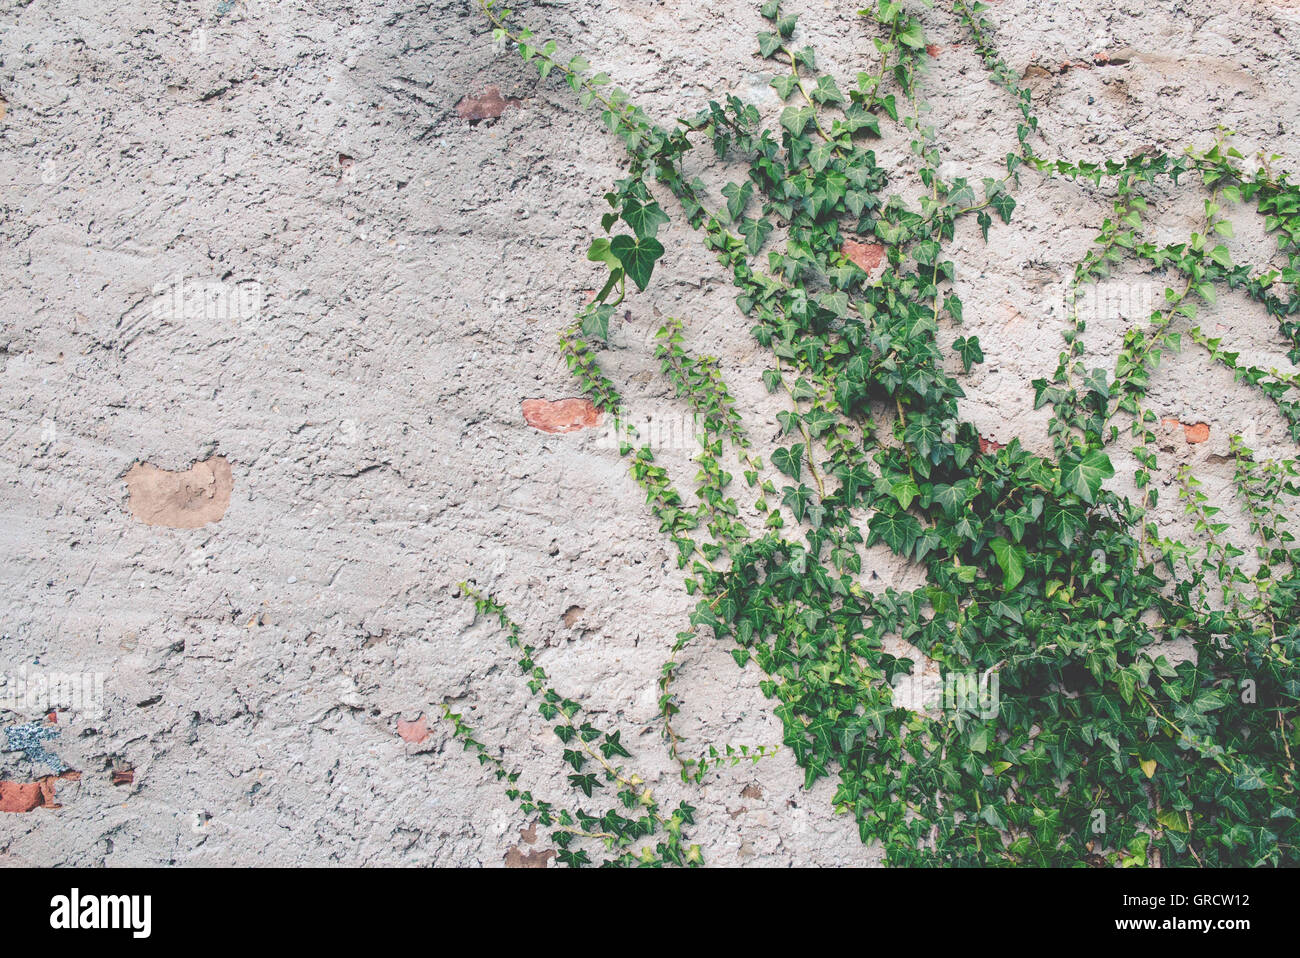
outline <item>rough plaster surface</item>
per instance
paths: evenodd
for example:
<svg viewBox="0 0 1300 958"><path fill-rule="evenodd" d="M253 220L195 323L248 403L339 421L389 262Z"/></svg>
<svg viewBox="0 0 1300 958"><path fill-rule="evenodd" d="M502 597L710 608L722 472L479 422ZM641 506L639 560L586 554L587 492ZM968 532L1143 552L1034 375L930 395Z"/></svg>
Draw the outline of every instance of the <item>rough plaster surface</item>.
<svg viewBox="0 0 1300 958"><path fill-rule="evenodd" d="M879 861L830 806L831 780L806 793L789 754L686 791L676 781L654 725L657 670L691 606L672 557L616 451L595 428L551 436L525 424L521 402L574 396L555 337L600 278L583 258L623 155L564 87L499 54L470 2L397 0L188 3L34 0L0 10L0 180L4 210L0 262L0 668L104 674L103 714L61 713L46 746L81 777L54 779L36 751L0 751L0 776L31 811L0 814L0 862L39 864L548 864L545 844L433 717L446 698L529 774L535 792L564 795L557 749L529 703L497 632L475 618L453 585L468 574L509 603L558 685L628 731L637 765L667 798L687 797L700 808L696 838L713 864L828 865ZM1219 124L1237 130L1240 147L1300 158L1296 4L1114 0L1094 5L1002 0L991 7L1004 57L1034 82L1046 152L1081 158L1208 143ZM1098 190L1026 175L1015 220L986 247L968 222L953 247L968 324L989 358L969 379L965 411L989 440L1049 448L1028 381L1050 373L1060 347L1059 289L1110 207ZM756 2L519 3L521 17L597 63L660 119L731 90L774 107L754 45ZM764 362L717 266L678 221L650 292L630 297L605 360L638 416L669 425L683 416L650 355L659 316L682 317L691 349L716 353L762 453L771 448L777 408L758 380ZM1150 397L1160 416L1209 427L1202 443L1170 425L1164 467L1189 461L1222 499L1227 433L1249 428L1265 453L1295 455L1268 404L1189 351L1159 372ZM923 14L937 53L929 80L948 161L956 172L993 173L1014 137L1013 111L943 10ZM703 641L685 655L682 730L696 742L776 743L780 731L750 669ZM126 478L137 462L177 473L219 455L233 471L229 508L199 529L149 525L132 516ZM821 62L843 77L868 63L872 32L847 3L790 2ZM1260 311L1227 294L1207 320L1254 362L1279 363L1280 342ZM1157 237L1174 242L1195 227L1201 196L1152 191ZM1099 315L1088 338L1098 365L1111 362L1124 324ZM1229 249L1259 264L1272 249L1247 215ZM916 574L873 551L864 579L905 586ZM892 134L877 149L909 194L907 144ZM689 449L666 439L663 459L689 489ZM1128 268L1122 295L1162 281ZM0 714L5 726L42 719L20 708Z"/></svg>

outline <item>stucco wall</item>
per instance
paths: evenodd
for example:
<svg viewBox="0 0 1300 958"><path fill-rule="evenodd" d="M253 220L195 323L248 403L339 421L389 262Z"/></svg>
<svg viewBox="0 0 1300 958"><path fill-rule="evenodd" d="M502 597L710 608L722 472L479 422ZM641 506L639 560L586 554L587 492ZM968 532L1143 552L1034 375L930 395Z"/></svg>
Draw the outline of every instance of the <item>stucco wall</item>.
<svg viewBox="0 0 1300 958"><path fill-rule="evenodd" d="M0 753L0 777L28 788L0 818L0 862L42 864L496 864L545 848L522 839L508 799L432 717L446 697L530 774L535 792L565 792L558 752L529 702L500 638L453 590L467 574L508 603L558 684L625 728L641 772L700 809L695 837L712 863L835 864L878 860L830 806L831 780L806 793L789 753L689 790L678 784L655 725L658 669L691 607L668 544L600 428L547 435L524 422L522 401L574 396L555 338L600 278L583 256L624 156L565 87L496 52L471 2L34 2L0 11L0 179L4 209L0 264L0 672L102 674L103 714L0 711L4 726L46 721L48 756L16 748ZM1210 142L1219 124L1237 130L1240 149L1300 158L1300 6L1221 0L1073 4L1004 0L991 5L1003 56L1034 85L1046 154L1096 158ZM1051 450L1028 382L1052 372L1061 343L1055 303L1110 205L1100 190L1026 174L1015 219L986 246L967 222L953 248L968 325L989 358L967 383L966 413L989 439ZM756 2L517 3L522 19L592 59L663 121L729 91L775 105L754 49ZM652 289L628 299L605 360L637 413L671 425L685 414L657 372L650 339L662 316L682 318L692 350L717 354L761 453L771 449L777 406L760 384L763 360L722 274L684 224L673 221ZM1252 427L1265 454L1295 455L1271 406L1191 352L1164 365L1149 395L1169 425L1165 467L1191 461L1213 495L1224 491L1228 433ZM1014 140L1013 109L943 10L923 14L935 52L928 88L954 169L991 173ZM781 736L752 666L741 672L724 649L702 640L684 658L681 728L694 743L777 743ZM849 3L790 2L821 61L843 77L867 65L872 32ZM1266 366L1282 359L1268 318L1239 297L1225 294L1203 323ZM1154 194L1159 237L1172 243L1195 227L1200 194ZM1231 249L1260 264L1273 252L1251 216L1240 216ZM507 105L499 119L471 123L457 107L495 85ZM907 143L891 133L877 151L909 193ZM127 487L135 463L178 472L209 461L186 479ZM662 456L686 488L693 477L687 444L667 438ZM863 576L902 586L916 574L876 554ZM1157 279L1128 267L1115 288L1131 307ZM1094 323L1097 365L1113 360L1120 324Z"/></svg>

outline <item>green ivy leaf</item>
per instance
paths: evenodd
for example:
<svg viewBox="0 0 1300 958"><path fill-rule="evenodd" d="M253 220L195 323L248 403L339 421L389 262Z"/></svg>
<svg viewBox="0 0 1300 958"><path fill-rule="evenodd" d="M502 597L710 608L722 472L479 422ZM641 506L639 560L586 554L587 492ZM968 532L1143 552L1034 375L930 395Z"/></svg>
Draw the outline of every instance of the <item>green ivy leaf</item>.
<svg viewBox="0 0 1300 958"><path fill-rule="evenodd" d="M990 542L990 546L994 553L1003 574L1003 589L1007 591L1013 590L1024 578L1027 555L1026 547L1022 545L1013 545L999 536Z"/></svg>
<svg viewBox="0 0 1300 958"><path fill-rule="evenodd" d="M1062 504L1054 500L1049 500L1044 507L1044 525L1049 532L1055 535L1063 547L1069 547L1073 540L1086 527L1086 521L1079 510Z"/></svg>
<svg viewBox="0 0 1300 958"><path fill-rule="evenodd" d="M651 238L638 239L621 233L610 241L610 250L618 259L626 273L635 283L640 291L644 291L648 284L655 262L664 254L664 248L658 240Z"/></svg>
<svg viewBox="0 0 1300 958"><path fill-rule="evenodd" d="M581 327L584 338L608 341L609 326L614 310L612 306L605 304L591 306L583 313Z"/></svg>
<svg viewBox="0 0 1300 958"><path fill-rule="evenodd" d="M1090 504L1095 502L1095 498L1103 483L1114 475L1114 469L1107 455L1099 450L1094 450L1081 457L1072 458L1062 463L1061 484L1065 490L1075 494Z"/></svg>
<svg viewBox="0 0 1300 958"><path fill-rule="evenodd" d="M632 197L623 204L622 218L633 230L637 238L643 240L655 237L659 227L670 222L669 218L654 199L643 199Z"/></svg>
<svg viewBox="0 0 1300 958"><path fill-rule="evenodd" d="M746 242L746 247L751 254L756 254L762 246L766 239L773 231L773 226L767 219L759 219L745 218L740 224L739 229Z"/></svg>
<svg viewBox="0 0 1300 958"><path fill-rule="evenodd" d="M733 221L740 218L753 192L753 184L747 181L742 184L728 183L722 187L722 193L727 199L727 206L728 214Z"/></svg>
<svg viewBox="0 0 1300 958"><path fill-rule="evenodd" d="M617 756L630 757L630 752L621 744L620 740L621 732L617 730L605 734L605 741L599 744L599 749L607 760Z"/></svg>
<svg viewBox="0 0 1300 958"><path fill-rule="evenodd" d="M621 264L617 257L610 251L610 242L608 238L601 237L596 239L590 244L587 255L587 259L593 262L604 262L613 269L621 269Z"/></svg>
<svg viewBox="0 0 1300 958"><path fill-rule="evenodd" d="M833 143L827 142L817 142L809 152L809 163L813 170L819 172L823 171L834 156L835 148Z"/></svg>
<svg viewBox="0 0 1300 958"><path fill-rule="evenodd" d="M890 485L889 493L899 504L902 509L906 510L920 493L919 487L911 476L904 476Z"/></svg>
<svg viewBox="0 0 1300 958"><path fill-rule="evenodd" d="M989 201L990 205L994 210L1000 216L1004 223L1010 223L1011 214L1017 204L1015 200L1008 192L999 192L992 196Z"/></svg>
<svg viewBox="0 0 1300 958"><path fill-rule="evenodd" d="M838 424L840 420L835 414L823 409L812 409L801 418L812 438L818 438L824 433Z"/></svg>
<svg viewBox="0 0 1300 958"><path fill-rule="evenodd" d="M771 81L771 86L775 89L782 100L788 99L791 95L799 79L792 72L775 76Z"/></svg>
<svg viewBox="0 0 1300 958"><path fill-rule="evenodd" d="M953 347L962 360L964 372L969 373L974 364L983 362L985 357L977 336L960 337L954 341Z"/></svg>
<svg viewBox="0 0 1300 958"><path fill-rule="evenodd" d="M897 39L903 44L914 49L923 49L926 45L923 29L920 21L915 18L910 18L904 28L898 32Z"/></svg>
<svg viewBox="0 0 1300 958"><path fill-rule="evenodd" d="M837 105L845 102L845 98L837 86L833 77L828 74L824 74L818 77L816 86L811 92L811 98L821 104Z"/></svg>
<svg viewBox="0 0 1300 958"><path fill-rule="evenodd" d="M803 521L809 503L813 496L813 491L805 485L801 484L798 488L786 486L784 490L783 503L790 508L797 521Z"/></svg>
<svg viewBox="0 0 1300 958"><path fill-rule="evenodd" d="M786 106L783 110L780 117L780 125L795 136L800 136L814 119L814 115L812 109L808 107Z"/></svg>
<svg viewBox="0 0 1300 958"><path fill-rule="evenodd" d="M922 532L920 522L910 514L902 511L892 512L879 511L871 518L868 524L869 531L868 546L882 540L896 554L907 556Z"/></svg>
<svg viewBox="0 0 1300 958"><path fill-rule="evenodd" d="M787 448L777 448L772 455L772 462L780 471L798 481L800 473L804 449L802 442Z"/></svg>
<svg viewBox="0 0 1300 958"><path fill-rule="evenodd" d="M569 782L576 788L580 790L588 797L592 797L594 789L603 787L597 779L596 773L589 773L585 774L571 774L567 776Z"/></svg>
<svg viewBox="0 0 1300 958"><path fill-rule="evenodd" d="M932 451L941 442L942 432L939 426L927 417L918 416L910 418L904 431L904 441L913 446L919 456L926 458L930 458Z"/></svg>

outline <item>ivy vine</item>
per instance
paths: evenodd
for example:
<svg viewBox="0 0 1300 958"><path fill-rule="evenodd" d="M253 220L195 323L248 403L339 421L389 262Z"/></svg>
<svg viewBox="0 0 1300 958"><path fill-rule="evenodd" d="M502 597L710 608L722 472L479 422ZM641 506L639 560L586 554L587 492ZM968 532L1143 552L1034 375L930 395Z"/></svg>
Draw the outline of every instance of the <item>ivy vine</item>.
<svg viewBox="0 0 1300 958"><path fill-rule="evenodd" d="M847 82L821 70L786 3L767 0L756 44L784 106L774 124L734 95L662 127L579 55L566 60L493 0L480 0L498 41L566 84L624 145L629 160L587 258L607 270L605 285L561 337L562 353L586 396L619 427L624 455L699 604L658 676L664 736L686 782L699 782L722 763L771 755L769 746L686 751L671 722L681 705L671 689L684 650L702 634L726 642L739 668L755 668L807 784L835 776L834 806L897 865L1300 865L1294 750L1300 747L1300 577L1289 517L1295 512L1296 461L1260 459L1240 436L1232 438L1233 489L1248 517L1253 545L1237 544L1193 474L1177 471L1178 496L1196 531L1189 542L1172 538L1157 525L1157 416L1145 396L1162 357L1189 344L1274 403L1300 443L1296 373L1249 366L1197 324L1197 310L1220 290L1241 290L1275 322L1292 364L1300 363L1300 188L1263 157L1252 165L1223 138L1208 149L1088 163L1041 156L1032 96L998 54L984 4L955 0L950 9L1017 117L1001 178L944 177L924 91L927 41L920 18L903 1L881 0L859 12L876 30L876 63ZM959 221L972 216L984 237L1013 216L1022 171L1089 182L1113 192L1114 209L1072 277L1071 296L1128 260L1168 279L1164 301L1126 334L1113 370L1085 368L1086 316L1073 310L1057 370L1033 383L1036 405L1051 407L1052 455L1035 454L1017 442L989 451L957 408L964 389L944 364L951 354L966 374L985 357L976 335L941 343L964 316L948 248ZM694 412L701 440L694 496L683 495L629 425L618 390L598 364L614 309L632 286L645 291L667 253L658 235L670 217L657 197L668 197L733 279L737 303L770 358L763 383L789 400L769 463L757 456L715 360L690 354L684 324L668 321L656 341L663 374ZM555 692L499 604L468 589L482 612L498 616L575 772L569 780L587 799L605 782L624 811L561 811L532 797L454 713L454 730L506 784L522 811L549 826L566 864L592 861L578 845L604 843L611 864L694 864L702 856L679 837L695 811L684 803L666 817L639 779L622 772L618 734L575 722L580 706ZM1144 238L1145 192L1161 181L1205 191L1204 224L1184 242L1162 247ZM884 651L888 637L909 641L956 681L940 709L911 710L896 703L896 686L917 664ZM906 130L925 191L911 204L889 193L892 178L870 147L887 121ZM1227 209L1253 203L1285 268L1234 262L1222 240L1232 235ZM926 584L910 591L868 586L861 575L864 550L880 544L925 569ZM687 170L687 156L703 145L748 169L716 195ZM1124 439L1137 457L1137 502L1111 491L1111 448ZM844 253L849 241L882 245L887 266L875 278ZM749 500L739 504L729 461L739 462ZM1191 646L1194 656L1171 662L1166 639Z"/></svg>

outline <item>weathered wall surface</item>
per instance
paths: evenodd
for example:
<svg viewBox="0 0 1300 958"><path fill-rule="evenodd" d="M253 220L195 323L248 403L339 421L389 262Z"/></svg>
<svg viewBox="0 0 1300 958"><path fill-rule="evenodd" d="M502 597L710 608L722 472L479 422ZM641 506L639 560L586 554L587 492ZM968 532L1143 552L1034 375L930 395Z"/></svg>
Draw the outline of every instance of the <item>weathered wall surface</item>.
<svg viewBox="0 0 1300 958"><path fill-rule="evenodd" d="M453 590L467 574L508 603L558 684L628 730L638 767L700 808L697 838L712 863L865 864L878 858L830 808L831 782L807 792L789 754L683 792L657 738L655 677L692 603L623 463L596 428L549 434L526 424L521 402L574 395L555 337L599 279L584 257L622 153L564 87L497 53L471 2L33 2L0 12L0 230L0 673L103 675L103 712L2 711L0 862L40 864L500 864L546 847L523 840L508 801L433 718L445 698L532 775L535 792L562 791L560 763L498 637ZM1112 2L1090 5L1004 0L992 6L1004 57L1034 83L1046 152L1080 158L1209 143L1220 124L1238 131L1239 147L1300 158L1300 7L1270 2ZM990 358L971 378L966 413L989 439L1049 448L1028 382L1052 370L1061 341L1054 302L1110 205L1098 190L1026 175L1015 220L986 247L970 223L953 248L968 322ZM773 106L754 47L757 3L584 2L519 4L521 17L601 65L653 114L666 119L730 90ZM764 365L722 275L686 228L674 222L654 286L628 302L607 361L637 413L673 423L685 413L657 376L649 342L660 316L682 317L693 350L717 353L763 453L777 428L758 376ZM1170 420L1167 462L1190 461L1218 493L1228 433L1252 427L1264 452L1295 455L1269 406L1190 353L1159 373L1151 401ZM1011 108L944 11L927 11L935 111L955 170L991 173L1015 136ZM685 656L682 728L695 744L780 741L753 667L740 671L723 649L700 643ZM821 60L844 76L868 63L871 32L849 4L791 2ZM1281 348L1264 315L1226 294L1206 321L1257 363L1278 364ZM1173 242L1194 228L1201 197L1154 194L1160 239ZM1244 216L1231 249L1263 264L1272 246ZM1113 357L1121 325L1096 324L1097 364ZM669 442L663 457L689 487L689 450ZM1117 289L1131 299L1162 279L1131 272ZM878 153L907 172L907 144L893 136ZM910 573L882 560L866 573L900 585ZM465 102L495 86L501 102Z"/></svg>

